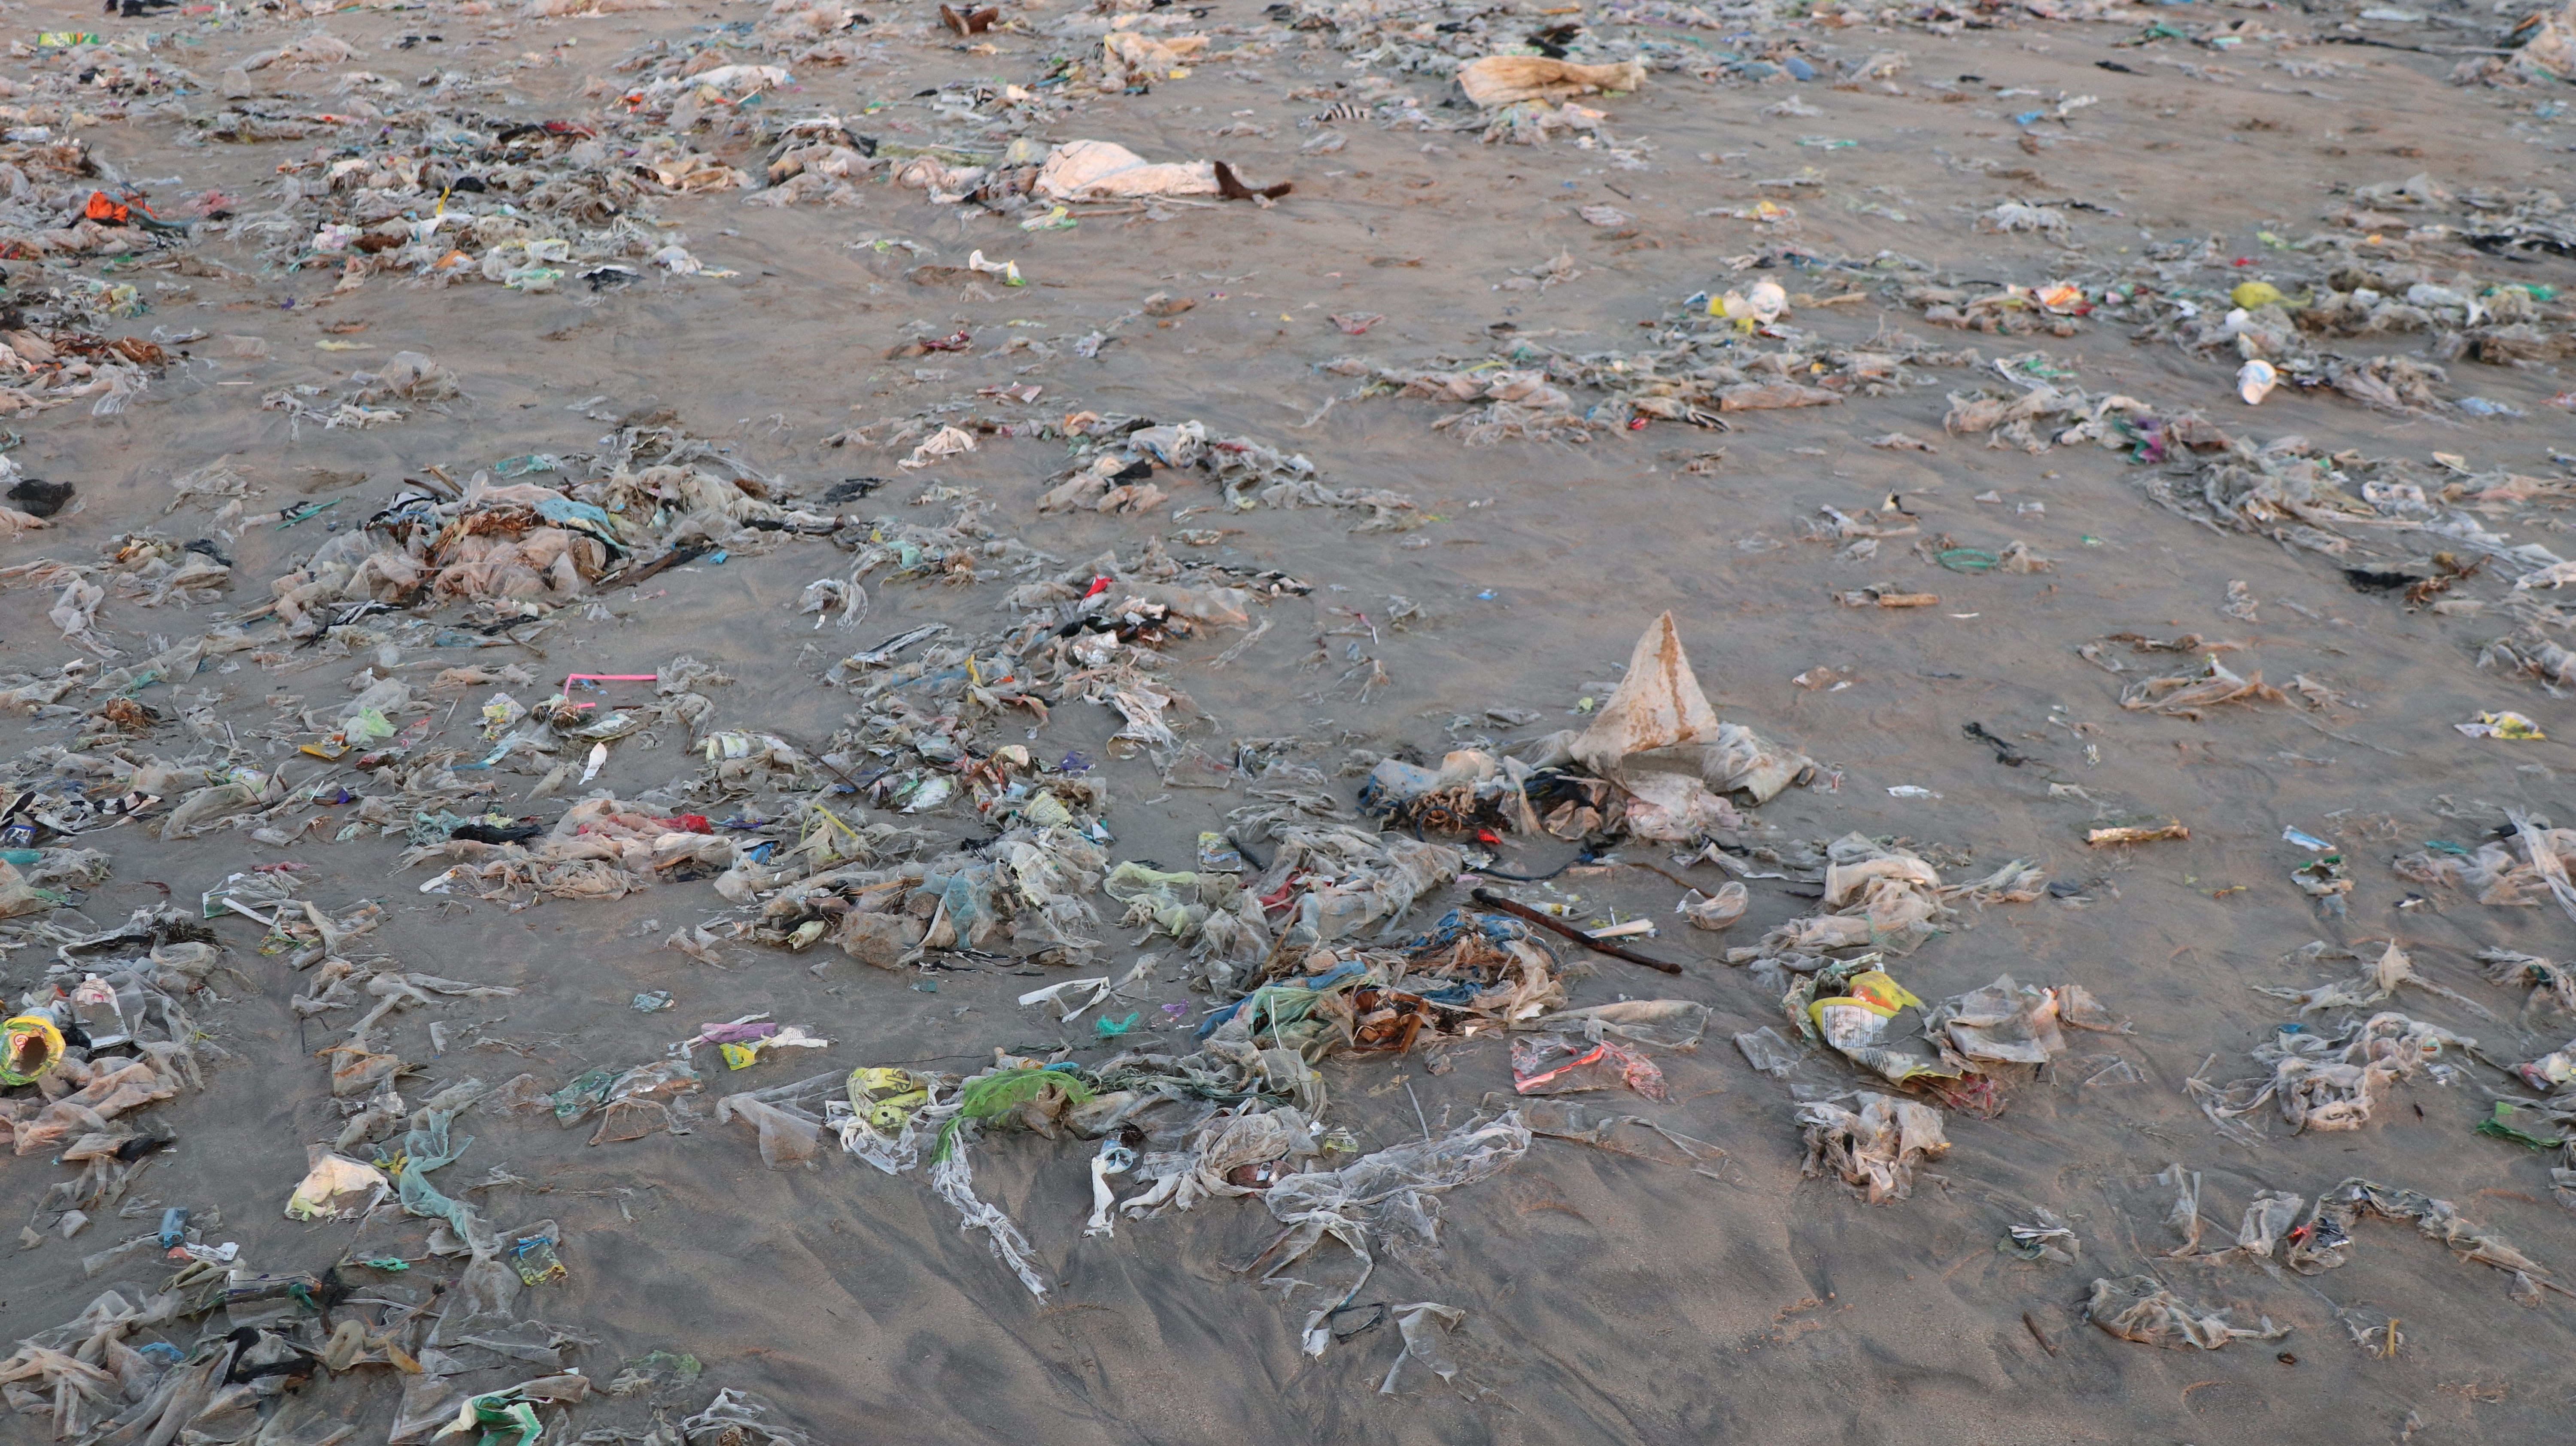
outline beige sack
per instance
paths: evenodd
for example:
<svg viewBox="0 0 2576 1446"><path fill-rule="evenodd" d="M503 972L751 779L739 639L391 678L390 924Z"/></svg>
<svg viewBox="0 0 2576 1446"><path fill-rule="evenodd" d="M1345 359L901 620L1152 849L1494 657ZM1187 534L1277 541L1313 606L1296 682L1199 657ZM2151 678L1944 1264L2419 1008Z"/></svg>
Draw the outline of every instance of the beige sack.
<svg viewBox="0 0 2576 1446"><path fill-rule="evenodd" d="M1059 144L1045 162L1035 185L1040 194L1052 200L1162 196L1213 195L1218 191L1212 162L1150 163L1123 147L1109 142L1078 140Z"/></svg>
<svg viewBox="0 0 2576 1446"><path fill-rule="evenodd" d="M1537 56L1491 56L1463 66L1456 78L1469 99L1480 107L1489 108L1533 99L1551 102L1598 91L1634 91L1643 87L1647 68L1639 61L1590 66Z"/></svg>

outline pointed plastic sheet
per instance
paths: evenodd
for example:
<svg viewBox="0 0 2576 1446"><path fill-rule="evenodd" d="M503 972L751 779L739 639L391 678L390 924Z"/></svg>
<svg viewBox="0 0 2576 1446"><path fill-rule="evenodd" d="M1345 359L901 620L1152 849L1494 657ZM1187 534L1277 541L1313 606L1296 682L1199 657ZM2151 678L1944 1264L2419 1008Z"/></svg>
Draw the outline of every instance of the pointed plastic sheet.
<svg viewBox="0 0 2576 1446"><path fill-rule="evenodd" d="M1632 754L1718 739L1720 722L1696 679L1680 643L1672 613L1666 612L1650 625L1636 644L1624 679L1589 727L1571 745L1572 756L1600 776L1619 779L1622 761Z"/></svg>

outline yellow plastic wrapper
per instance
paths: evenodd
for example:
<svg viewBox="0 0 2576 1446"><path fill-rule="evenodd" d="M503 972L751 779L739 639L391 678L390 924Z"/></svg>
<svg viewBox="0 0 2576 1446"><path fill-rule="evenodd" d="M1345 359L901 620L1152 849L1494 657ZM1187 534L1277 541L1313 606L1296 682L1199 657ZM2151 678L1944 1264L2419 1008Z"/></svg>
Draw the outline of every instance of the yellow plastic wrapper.
<svg viewBox="0 0 2576 1446"><path fill-rule="evenodd" d="M2287 298L2272 284L2257 280L2251 280L2239 284L2230 291L2230 300L2236 306L2250 311L2264 306L2284 303Z"/></svg>
<svg viewBox="0 0 2576 1446"><path fill-rule="evenodd" d="M2514 711L2480 712L2474 722L2453 725L2459 732L2472 737L2486 737L2509 741L2543 741L2547 736L2533 719Z"/></svg>
<svg viewBox="0 0 2576 1446"><path fill-rule="evenodd" d="M2077 311L2085 306L2085 296L2080 287L2061 282L2036 288L2032 296L2041 306L2052 313L2063 314Z"/></svg>
<svg viewBox="0 0 2576 1446"><path fill-rule="evenodd" d="M1841 1052L1878 1042L1888 1021L1906 1007L1920 1007L1923 1002L1886 973L1874 970L1853 977L1848 983L1849 995L1815 1000L1809 1006L1810 1015L1827 1043Z"/></svg>
<svg viewBox="0 0 2576 1446"><path fill-rule="evenodd" d="M892 1067L863 1067L853 1070L846 1085L852 1108L873 1128L886 1134L900 1129L911 1116L931 1102L930 1082L908 1071Z"/></svg>

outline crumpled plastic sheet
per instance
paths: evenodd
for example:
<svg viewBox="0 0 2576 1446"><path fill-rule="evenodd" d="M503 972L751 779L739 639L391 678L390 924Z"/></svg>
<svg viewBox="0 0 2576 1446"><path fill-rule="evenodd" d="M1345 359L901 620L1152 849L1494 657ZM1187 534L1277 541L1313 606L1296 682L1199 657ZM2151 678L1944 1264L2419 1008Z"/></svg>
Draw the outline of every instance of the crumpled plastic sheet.
<svg viewBox="0 0 2576 1446"><path fill-rule="evenodd" d="M1925 1159L1938 1157L1949 1150L1940 1111L1922 1104L1865 1091L1860 1093L1858 1112L1827 1101L1810 1101L1795 1106L1796 1121L1803 1127L1807 1153L1802 1172L1811 1179L1830 1171L1849 1189L1873 1205L1910 1198L1917 1166Z"/></svg>
<svg viewBox="0 0 2576 1446"><path fill-rule="evenodd" d="M548 833L522 843L495 844L451 839L405 850L399 864L406 868L442 859L465 860L418 886L422 893L471 892L484 899L501 899L518 890L568 899L613 899L644 888L666 871L690 864L723 871L742 863L740 845L723 835L684 831L637 806L604 796L582 800L569 808Z"/></svg>
<svg viewBox="0 0 2576 1446"><path fill-rule="evenodd" d="M1948 999L1925 1014L1925 1032L1941 1031L1950 1047L1970 1060L2032 1065L2044 1064L2069 1047L2059 1025L2059 1002L2055 990L2018 985L2006 973L1989 986Z"/></svg>
<svg viewBox="0 0 2576 1446"><path fill-rule="evenodd" d="M1332 1309L1351 1303L1375 1269L1377 1251L1392 1244L1438 1250L1438 1195L1493 1175L1527 1154L1532 1134L1517 1111L1509 1111L1493 1121L1463 1126L1433 1140L1400 1144L1373 1153L1335 1171L1301 1173L1281 1179L1264 1195L1264 1202L1284 1230L1250 1267L1265 1281L1303 1257L1328 1235L1345 1245L1359 1261L1359 1273L1348 1289L1309 1316L1303 1333L1305 1354L1319 1356L1332 1339L1327 1322Z"/></svg>
<svg viewBox="0 0 2576 1446"><path fill-rule="evenodd" d="M1456 79L1471 103L1488 108L1530 100L1555 101L1602 91L1633 92L1644 87L1648 67L1641 61L1593 65L1537 56L1495 55L1475 60L1459 68Z"/></svg>
<svg viewBox="0 0 2576 1446"><path fill-rule="evenodd" d="M2255 1143L2262 1135L2240 1119L2268 1101L2277 1100L2282 1115L2295 1132L2357 1130L2368 1122L2393 1084L2431 1069L2454 1068L2441 1062L2446 1049L2464 1054L2475 1049L2477 1041L2394 1012L2381 1012L2364 1021L2348 1039L2331 1041L2315 1034L2284 1032L2252 1052L2256 1063L2270 1067L2272 1073L2219 1085L2194 1077L2185 1088L2207 1117L2231 1138Z"/></svg>
<svg viewBox="0 0 2576 1446"><path fill-rule="evenodd" d="M1782 923L1765 935L1762 945L1766 950L1816 952L1848 948L1869 948L1904 954L1940 932L1953 913L1943 901L1944 890L1937 870L1909 850L1882 844L1855 832L1829 844L1823 912Z"/></svg>
<svg viewBox="0 0 2576 1446"><path fill-rule="evenodd" d="M2567 964L2507 949L2491 948L2472 956L2485 965L2488 978L2498 985L2529 987L2535 999L2544 995L2562 1012L2576 1013L2576 969Z"/></svg>
<svg viewBox="0 0 2576 1446"><path fill-rule="evenodd" d="M1200 1024L1199 1038L1232 1046L1264 1045L1313 1059L1344 1050L1402 1052L1437 1039L1463 1038L1485 1031L1550 1028L1548 1010L1564 1000L1559 964L1513 920L1452 910L1426 932L1387 950L1314 950L1304 957L1305 971L1283 966L1241 998L1211 1011ZM1647 1001L1638 1017L1649 1024L1664 1018L1653 1007L1697 1008L1677 1001Z"/></svg>
<svg viewBox="0 0 2576 1446"><path fill-rule="evenodd" d="M1059 477L1039 501L1040 512L1083 506L1096 510L1146 510L1161 491L1154 483L1113 484L1112 477L1146 460L1173 469L1195 467L1212 473L1230 509L1315 507L1364 510L1369 514L1350 529L1354 532L1398 531L1419 525L1419 510L1411 497L1384 490L1325 486L1311 460L1248 436L1210 437L1205 423L1195 419L1125 430L1126 423L1141 420L1113 415L1088 422L1079 429L1080 445L1092 449L1087 463ZM1143 589L1137 594L1200 618L1240 626L1249 620L1240 608L1251 596L1239 589L1210 588L1206 593L1234 595L1223 616L1184 608L1178 600Z"/></svg>
<svg viewBox="0 0 2576 1446"><path fill-rule="evenodd" d="M2534 829L2519 830L2515 841L2523 846L2524 858L2517 860L2502 842L2486 842L2466 857L2428 850L2399 857L2391 864L2396 874L2413 881L2471 892L2481 904L2492 906L2523 906L2535 903L2532 891L2549 887L2553 874L2562 879L2576 862L2576 829Z"/></svg>
<svg viewBox="0 0 2576 1446"><path fill-rule="evenodd" d="M799 1110L765 1101L747 1093L725 1096L717 1102L715 1114L719 1123L740 1119L756 1128L761 1159L768 1168L779 1171L801 1165L810 1167L821 1149L822 1122Z"/></svg>
<svg viewBox="0 0 2576 1446"><path fill-rule="evenodd" d="M662 1129L674 1134L689 1133L684 1097L700 1092L703 1086L694 1069L684 1062L667 1059L619 1073L606 1083L596 1100L601 1122L588 1142L593 1145L636 1139ZM558 1121L568 1125L563 1108L558 1104ZM575 1113L576 1120L587 1112Z"/></svg>
<svg viewBox="0 0 2576 1446"><path fill-rule="evenodd" d="M1902 1010L1922 1008L1922 1001L1882 969L1883 957L1873 952L1847 960L1822 962L1812 973L1795 974L1782 998L1782 1011L1804 1042L1825 1045L1890 1082L1905 1083L1931 1078L1954 1079L1975 1072L1974 1065L1948 1048L1942 1035L1926 1039L1890 1033Z"/></svg>
<svg viewBox="0 0 2576 1446"><path fill-rule="evenodd" d="M1680 642L1672 613L1662 613L1637 640L1623 681L1568 749L1572 757L1596 774L1618 781L1629 756L1716 739L1720 722L1697 681Z"/></svg>
<svg viewBox="0 0 2576 1446"><path fill-rule="evenodd" d="M1035 1250L1006 1214L974 1193L968 1154L986 1123L1027 1128L1052 1138L1067 1131L1086 1138L1112 1138L1138 1112L1174 1100L1203 1111L1184 1150L1150 1153L1131 1167L1149 1189L1125 1203L1127 1214L1148 1215L1208 1198L1253 1193L1225 1179L1228 1172L1245 1165L1280 1164L1312 1156L1318 1149L1307 1121L1322 1100L1303 1096L1312 1072L1289 1050L1259 1050L1219 1033L1195 1055L1122 1054L1104 1063L1088 1084L1080 1073L1037 1070L1034 1060L1011 1060L964 1083L897 1070L861 1070L852 1077L853 1100L826 1105L847 1150L888 1174L901 1174L919 1163L922 1142L934 1133L943 1141L929 1175L932 1189L959 1211L962 1229L985 1231L992 1250L1037 1295L1047 1290ZM1033 1090L1024 1087L1031 1078L1058 1082L1058 1088ZM1220 1112L1217 1101L1237 1106Z"/></svg>
<svg viewBox="0 0 2576 1446"><path fill-rule="evenodd" d="M1405 1360L1419 1361L1445 1383L1454 1381L1462 1369L1448 1350L1444 1337L1464 1319L1465 1310L1435 1302L1421 1302L1391 1307L1404 1346L1384 1376L1377 1394L1393 1395Z"/></svg>
<svg viewBox="0 0 2576 1446"><path fill-rule="evenodd" d="M1130 31L1117 31L1103 38L1103 83L1120 87L1139 81L1150 82L1168 79L1175 70L1184 70L1209 42L1204 35L1184 35L1153 38Z"/></svg>
<svg viewBox="0 0 2576 1446"><path fill-rule="evenodd" d="M2047 871L2043 866L2019 859L2009 862L1985 878L1944 886L1940 891L1943 900L1965 898L1976 905L2035 902L2044 893Z"/></svg>
<svg viewBox="0 0 2576 1446"><path fill-rule="evenodd" d="M1421 896L1454 880L1465 866L1462 851L1447 845L1423 842L1398 834L1371 834L1339 825L1273 825L1268 832L1280 845L1271 867L1252 890L1266 897L1296 871L1306 875L1293 913L1278 933L1283 947L1311 947L1354 935L1371 923L1386 922L1386 938Z"/></svg>
<svg viewBox="0 0 2576 1446"><path fill-rule="evenodd" d="M1515 833L1536 834L1541 829L1523 787L1532 770L1524 763L1479 749L1457 749L1444 754L1437 768L1420 767L1393 757L1381 759L1373 768L1359 798L1360 811L1367 816L1391 815L1397 827L1420 824L1446 832L1464 832L1488 822Z"/></svg>
<svg viewBox="0 0 2576 1446"><path fill-rule="evenodd" d="M2237 1239L2237 1249L2256 1258L2271 1259L2283 1235L2291 1228L2304 1201L2303 1197L2295 1193L2266 1189L2257 1192L2245 1209Z"/></svg>
<svg viewBox="0 0 2576 1446"><path fill-rule="evenodd" d="M2234 703L2269 702L2287 705L2291 701L2281 690L2265 683L2259 670L2249 677L2237 675L2212 655L2198 671L2142 679L2124 689L2120 706L2129 711L2148 711L2198 722L2208 709Z"/></svg>
<svg viewBox="0 0 2576 1446"><path fill-rule="evenodd" d="M1681 1053L1693 1052L1704 1035L1712 1012L1709 1006L1686 1000L1620 1000L1608 1004L1551 1012L1522 1027L1576 1036L1593 1042L1618 1041L1638 1046Z"/></svg>
<svg viewBox="0 0 2576 1446"><path fill-rule="evenodd" d="M185 839L212 828L228 819L264 806L282 796L250 783L226 782L192 791L161 820L161 837L171 840Z"/></svg>
<svg viewBox="0 0 2576 1446"><path fill-rule="evenodd" d="M1775 1078L1786 1078L1802 1057L1770 1024L1752 1031L1736 1033L1734 1042L1750 1066Z"/></svg>
<svg viewBox="0 0 2576 1446"><path fill-rule="evenodd" d="M1649 1100L1663 1101L1670 1096L1660 1068L1644 1055L1614 1044L1550 1036L1522 1036L1511 1043L1511 1066L1515 1093L1525 1096L1562 1094L1624 1086Z"/></svg>
<svg viewBox="0 0 2576 1446"><path fill-rule="evenodd" d="M2433 993L2485 1015L2493 1016L2479 1003L2424 977L2413 968L2411 957L2391 941L2376 962L2353 978L2300 989L2257 985L2256 992L2296 1002L2301 1017L2321 1009L2367 1007L2391 998L2401 986L2411 986Z"/></svg>
<svg viewBox="0 0 2576 1446"><path fill-rule="evenodd" d="M923 1128L923 1112L916 1111L891 1132L874 1127L863 1112L847 1101L826 1102L826 1119L836 1127L844 1150L887 1175L900 1175L918 1166ZM954 1097L942 1102L939 1097L942 1084L930 1080L931 1110L943 1104L954 1105Z"/></svg>
<svg viewBox="0 0 2576 1446"><path fill-rule="evenodd" d="M2305 1199L2297 1194L2267 1189L2257 1191L2245 1209L2233 1248L2204 1252L2200 1246L2207 1221L2200 1209L2201 1175L2176 1162L2157 1175L2157 1181L2176 1191L2176 1199L2165 1220L2184 1235L2182 1244L2164 1254L2165 1258L2219 1264L2243 1256L2271 1259L2284 1233L2292 1226Z"/></svg>
<svg viewBox="0 0 2576 1446"><path fill-rule="evenodd" d="M2085 1308L2086 1319L2114 1337L2165 1348L2215 1350L2238 1338L2276 1339L2289 1333L2289 1327L2274 1327L2266 1316L2260 1329L2229 1325L2226 1311L2191 1306L2151 1276L2137 1276L2116 1280L2096 1278Z"/></svg>
<svg viewBox="0 0 2576 1446"><path fill-rule="evenodd" d="M1676 905L1676 910L1694 928L1711 931L1721 931L1741 920L1750 907L1749 888L1741 881L1730 880L1720 885L1714 894L1704 896L1695 889Z"/></svg>
<svg viewBox="0 0 2576 1446"><path fill-rule="evenodd" d="M321 1145L308 1146L310 1158L308 1171L287 1200L284 1213L299 1219L319 1218L366 1208L390 1185L380 1170L363 1162L334 1154Z"/></svg>
<svg viewBox="0 0 2576 1446"><path fill-rule="evenodd" d="M680 1422L680 1433L687 1446L812 1446L812 1437L801 1431L767 1421L768 1406L738 1389L727 1388L719 1391L706 1408Z"/></svg>
<svg viewBox="0 0 2576 1446"><path fill-rule="evenodd" d="M161 1023L149 1025L149 1032L173 1031L171 1040L138 1039L139 1059L125 1059L111 1055L85 1066L66 1057L50 1077L75 1088L50 1101L37 1097L0 1102L0 1139L7 1139L18 1156L75 1145L83 1132L102 1132L106 1123L140 1107L176 1097L185 1088L203 1088L195 1050L212 1046L192 1039L194 1030L186 1015L171 1005L157 1010ZM145 1032L145 1017L132 1021L139 1037ZM167 999L154 991L146 1004L157 1004Z"/></svg>
<svg viewBox="0 0 2576 1446"><path fill-rule="evenodd" d="M1196 937L1211 912L1230 908L1241 888L1238 875L1220 872L1198 873L1157 870L1135 861L1117 863L1100 885L1107 897L1129 906L1123 922L1129 925L1148 925L1181 941Z"/></svg>
<svg viewBox="0 0 2576 1446"><path fill-rule="evenodd" d="M60 631L64 639L111 657L114 653L95 640L96 611L107 595L103 587L78 576L72 576L65 581L54 605L48 612L47 617Z"/></svg>
<svg viewBox="0 0 2576 1446"><path fill-rule="evenodd" d="M15 1405L26 1381L40 1384L50 1396L56 1440L86 1436L93 1421L122 1410L127 1416L149 1404L173 1383L171 1376L155 1377L155 1369L127 1340L128 1336L177 1320L184 1301L178 1292L166 1292L134 1302L120 1289L101 1292L71 1320L21 1341L15 1353L0 1362L0 1390L8 1390Z"/></svg>
<svg viewBox="0 0 2576 1446"><path fill-rule="evenodd" d="M1088 935L1100 918L1086 896L1100 885L1107 860L1098 847L1072 829L1016 827L977 853L948 853L922 867L920 888L908 897L933 899L936 907L916 943L931 948L983 947L1004 936L1025 946L1061 948L1067 963L1085 963L1098 942ZM877 963L882 950L859 924L844 923L843 948L855 956ZM879 908L891 908L909 900L885 900Z"/></svg>
<svg viewBox="0 0 2576 1446"><path fill-rule="evenodd" d="M2451 1202L2353 1177L2322 1193L2310 1210L2305 1231L2283 1252L2284 1263L2299 1274L2314 1275L2347 1264L2354 1242L2352 1227L2364 1215L2415 1225L2419 1233L2448 1247L2459 1260L2486 1265L2514 1277L2513 1298L2526 1306L2539 1304L2543 1286L2553 1273L2494 1234L2462 1220Z"/></svg>
<svg viewBox="0 0 2576 1446"><path fill-rule="evenodd" d="M1149 1190L1120 1203L1120 1212L1133 1216L1152 1216L1168 1209L1188 1210L1202 1200L1259 1193L1263 1186L1239 1186L1226 1179L1229 1172L1241 1167L1310 1158L1318 1152L1313 1129L1303 1113L1292 1107L1261 1110L1249 1105L1242 1111L1218 1114L1201 1125L1185 1151L1147 1154L1134 1170L1137 1178L1154 1182Z"/></svg>

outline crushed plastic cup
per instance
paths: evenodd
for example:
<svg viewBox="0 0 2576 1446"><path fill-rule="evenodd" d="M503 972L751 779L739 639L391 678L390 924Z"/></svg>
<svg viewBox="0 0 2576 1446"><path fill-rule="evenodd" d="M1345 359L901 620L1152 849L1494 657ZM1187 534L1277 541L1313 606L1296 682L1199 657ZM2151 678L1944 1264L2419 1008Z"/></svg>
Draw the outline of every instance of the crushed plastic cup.
<svg viewBox="0 0 2576 1446"><path fill-rule="evenodd" d="M558 1255L553 1241L539 1235L515 1240L509 1251L510 1261L524 1285L531 1287L568 1278L568 1271Z"/></svg>
<svg viewBox="0 0 2576 1446"><path fill-rule="evenodd" d="M2237 374L2236 383L2238 394L2247 405L2259 405L2278 386L2279 374L2273 364L2258 358L2246 361Z"/></svg>
<svg viewBox="0 0 2576 1446"><path fill-rule="evenodd" d="M54 1021L43 1015L30 1014L12 1017L0 1026L0 1038L5 1038L5 1051L0 1053L0 1082L13 1087L31 1084L61 1063L66 1047L64 1038Z"/></svg>

